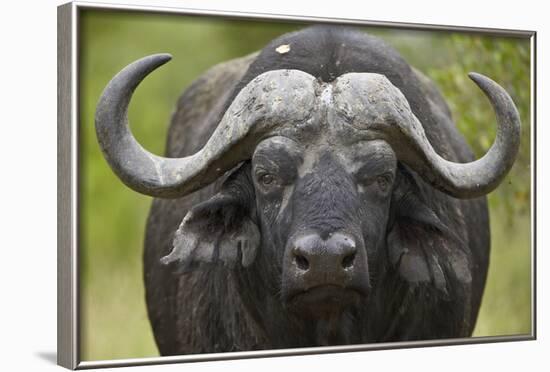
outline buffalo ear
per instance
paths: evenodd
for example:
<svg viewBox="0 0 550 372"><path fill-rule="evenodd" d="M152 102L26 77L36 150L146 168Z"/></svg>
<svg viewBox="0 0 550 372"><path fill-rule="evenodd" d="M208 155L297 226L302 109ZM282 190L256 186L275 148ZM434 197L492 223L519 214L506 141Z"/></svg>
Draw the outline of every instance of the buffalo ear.
<svg viewBox="0 0 550 372"><path fill-rule="evenodd" d="M260 242L260 231L252 219L251 194L251 188L246 175L247 167L243 166L232 175L223 185L219 193L208 200L196 205L186 214L174 235L173 244L173 249L170 254L161 259L162 264L178 263L183 270L193 269L200 264L216 264L220 263L232 269L239 261L243 267L248 267L254 262Z"/></svg>
<svg viewBox="0 0 550 372"><path fill-rule="evenodd" d="M387 236L387 248L388 260L392 268L398 272L401 278L413 286L425 284L432 284L444 297L448 296L448 288L445 272L446 262L441 262L440 252L449 248L453 243L455 239L453 234L430 207L424 201L414 179L406 170L402 170L399 176L398 183L394 189L392 201L392 212L393 216Z"/></svg>
<svg viewBox="0 0 550 372"><path fill-rule="evenodd" d="M444 272L444 266L440 261L435 245L441 244L442 240L438 237L429 235L435 232L419 225L408 223L397 223L393 227L387 237L388 255L389 261L391 265L399 274L401 278L413 286L427 284L432 284L442 293L444 297L448 296L447 281Z"/></svg>

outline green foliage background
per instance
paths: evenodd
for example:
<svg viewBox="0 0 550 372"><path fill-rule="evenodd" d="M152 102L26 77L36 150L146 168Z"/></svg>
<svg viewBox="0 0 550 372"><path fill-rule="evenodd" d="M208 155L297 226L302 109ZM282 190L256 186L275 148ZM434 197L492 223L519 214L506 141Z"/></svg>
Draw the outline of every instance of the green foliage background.
<svg viewBox="0 0 550 372"><path fill-rule="evenodd" d="M148 54L170 52L174 60L150 76L143 82L133 98L129 114L133 132L144 147L157 154L163 154L167 126L176 101L183 89L208 68L220 62L256 51L279 34L302 28L305 24L261 22L192 16L160 15L86 10L81 14L80 31L80 178L80 241L81 359L89 360L158 356L146 314L142 276L142 248L145 222L151 200L128 189L114 176L102 156L96 141L93 121L96 103L105 85L125 65ZM499 188L489 196L492 222L492 254L488 282L474 336L519 334L531 332L530 169L530 45L528 40L454 33L368 28L364 30L378 35L401 52L406 59L436 82L447 99L459 127L478 157L483 155L493 141L495 130L494 116L488 101L467 77L467 72L476 71L493 78L509 92L518 106L523 125L520 155L510 174Z"/></svg>

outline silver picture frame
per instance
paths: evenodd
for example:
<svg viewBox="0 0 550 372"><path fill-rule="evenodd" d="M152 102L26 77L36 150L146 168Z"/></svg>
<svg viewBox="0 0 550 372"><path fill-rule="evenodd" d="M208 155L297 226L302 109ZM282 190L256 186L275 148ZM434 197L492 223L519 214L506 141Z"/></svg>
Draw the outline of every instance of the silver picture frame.
<svg viewBox="0 0 550 372"><path fill-rule="evenodd" d="M131 366L267 357L406 348L532 340L536 339L536 191L536 52L537 44L535 31L467 27L440 25L385 22L370 20L340 19L253 13L203 10L168 7L123 5L74 1L58 7L58 155L57 198L58 202L57 293L57 360L59 365L71 369L85 369L103 367ZM239 19L254 19L328 23L367 26L389 27L396 29L435 30L480 33L487 35L529 38L531 45L531 151L531 206L532 210L531 219L531 311L532 333L523 335L482 337L406 342L399 342L323 347L254 351L112 360L82 361L79 354L80 325L79 310L79 198L79 76L79 19L81 11L91 10L117 10L163 14L198 15Z"/></svg>

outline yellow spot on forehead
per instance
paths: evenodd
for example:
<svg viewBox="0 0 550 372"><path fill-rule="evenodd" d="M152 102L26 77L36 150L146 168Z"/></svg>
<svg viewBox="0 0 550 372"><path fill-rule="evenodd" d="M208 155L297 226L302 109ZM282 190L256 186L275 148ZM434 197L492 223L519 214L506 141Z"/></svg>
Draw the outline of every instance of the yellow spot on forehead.
<svg viewBox="0 0 550 372"><path fill-rule="evenodd" d="M290 45L288 44L283 44L276 48L275 51L280 54L285 54L289 52L290 50Z"/></svg>

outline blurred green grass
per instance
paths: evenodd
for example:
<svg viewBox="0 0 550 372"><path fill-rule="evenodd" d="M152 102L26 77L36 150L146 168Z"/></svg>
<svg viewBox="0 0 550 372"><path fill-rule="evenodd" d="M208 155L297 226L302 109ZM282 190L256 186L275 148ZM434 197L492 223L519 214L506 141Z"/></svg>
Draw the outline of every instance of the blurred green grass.
<svg viewBox="0 0 550 372"><path fill-rule="evenodd" d="M89 360L147 357L158 355L146 314L141 262L145 221L151 200L128 189L116 178L103 159L96 141L93 121L96 103L107 82L125 65L148 54L167 52L173 54L174 60L146 79L134 95L129 115L134 134L144 147L157 154L162 154L170 115L180 93L200 74L217 63L254 52L278 35L305 26L297 23L279 23L185 16L87 10L81 14L80 31L80 189L80 241L81 359ZM531 286L529 148L529 41L442 32L412 31L396 31L374 28L365 30L378 35L399 50L408 61L436 81L449 102L460 129L479 157L490 144L494 135L494 118L489 104L466 77L467 71L474 70L494 78L508 90L517 104L523 121L523 135L519 159L504 183L490 197L492 225L492 244L491 263L486 291L474 336L528 334L531 326Z"/></svg>

